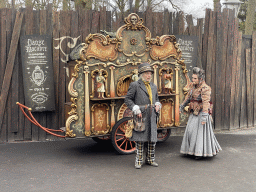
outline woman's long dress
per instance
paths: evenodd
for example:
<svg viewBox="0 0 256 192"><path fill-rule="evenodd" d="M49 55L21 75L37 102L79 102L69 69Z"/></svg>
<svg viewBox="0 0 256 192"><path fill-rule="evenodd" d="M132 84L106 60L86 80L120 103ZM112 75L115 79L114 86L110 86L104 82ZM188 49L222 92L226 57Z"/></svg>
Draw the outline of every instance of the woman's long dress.
<svg viewBox="0 0 256 192"><path fill-rule="evenodd" d="M211 120L211 117L208 115L206 118L206 123L203 125L201 124L202 112L198 114L200 115L195 115L192 113L190 114L185 132L182 143L180 151L182 154L186 154L198 156L203 156L205 157L217 155L217 153L221 150L222 150L213 132Z"/></svg>
<svg viewBox="0 0 256 192"><path fill-rule="evenodd" d="M184 135L180 151L182 154L186 154L198 156L210 157L216 155L221 150L222 150L213 132L212 124L211 119L211 115L208 114L208 110L210 109L210 103L211 88L203 82L199 86L195 87L192 86L184 101L181 105L182 110L190 101L190 114ZM202 120L206 122L204 125L201 124Z"/></svg>

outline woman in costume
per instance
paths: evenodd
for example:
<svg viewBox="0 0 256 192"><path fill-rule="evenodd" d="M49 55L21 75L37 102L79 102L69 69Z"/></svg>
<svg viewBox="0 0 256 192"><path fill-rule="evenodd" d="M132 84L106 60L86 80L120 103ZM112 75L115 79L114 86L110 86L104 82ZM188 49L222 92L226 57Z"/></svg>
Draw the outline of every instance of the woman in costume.
<svg viewBox="0 0 256 192"><path fill-rule="evenodd" d="M220 150L222 150L213 132L211 119L211 112L212 110L210 101L211 97L211 87L205 83L205 79L204 70L197 67L193 68L192 82L189 87L189 91L185 98L184 102L180 106L180 111L183 111L187 104L189 103L189 111L190 115L188 121L184 135L180 151L182 154L189 155L194 155L198 160L202 157L211 157L217 154Z"/></svg>

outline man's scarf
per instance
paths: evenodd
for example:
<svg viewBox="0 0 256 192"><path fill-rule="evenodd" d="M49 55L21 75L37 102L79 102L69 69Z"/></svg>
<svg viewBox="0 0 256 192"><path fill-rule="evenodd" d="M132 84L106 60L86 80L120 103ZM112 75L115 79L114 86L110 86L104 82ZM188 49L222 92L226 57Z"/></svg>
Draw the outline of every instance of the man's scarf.
<svg viewBox="0 0 256 192"><path fill-rule="evenodd" d="M149 95L149 99L151 103L152 104L153 104L152 97L152 91L150 86L150 82L144 81L143 81L147 90Z"/></svg>

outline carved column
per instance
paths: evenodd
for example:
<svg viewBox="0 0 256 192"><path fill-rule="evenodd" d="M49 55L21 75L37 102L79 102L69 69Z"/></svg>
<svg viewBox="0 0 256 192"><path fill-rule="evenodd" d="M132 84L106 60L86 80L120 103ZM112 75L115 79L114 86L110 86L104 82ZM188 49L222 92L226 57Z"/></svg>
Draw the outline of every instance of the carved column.
<svg viewBox="0 0 256 192"><path fill-rule="evenodd" d="M179 118L180 120L179 105L179 70L180 70L178 66L175 66L175 74L176 78L175 83L175 126L179 126L180 125Z"/></svg>
<svg viewBox="0 0 256 192"><path fill-rule="evenodd" d="M85 125L85 136L89 136L91 134L90 129L90 104L89 106L90 102L89 89L89 72L90 74L89 67L87 66L84 67L85 81L84 80L85 84L84 96L85 106L85 115L84 119Z"/></svg>
<svg viewBox="0 0 256 192"><path fill-rule="evenodd" d="M156 65L153 66L154 72L154 77L153 81L156 86L158 87L157 80L157 70L158 66ZM160 84L160 86L161 86L161 85Z"/></svg>
<svg viewBox="0 0 256 192"><path fill-rule="evenodd" d="M116 105L114 100L112 100L110 105L111 107L111 129L110 132L115 124L115 118L114 109Z"/></svg>
<svg viewBox="0 0 256 192"><path fill-rule="evenodd" d="M111 72L110 87L110 97L115 97L115 93L114 78L114 71L115 67L113 66L112 66L109 68Z"/></svg>

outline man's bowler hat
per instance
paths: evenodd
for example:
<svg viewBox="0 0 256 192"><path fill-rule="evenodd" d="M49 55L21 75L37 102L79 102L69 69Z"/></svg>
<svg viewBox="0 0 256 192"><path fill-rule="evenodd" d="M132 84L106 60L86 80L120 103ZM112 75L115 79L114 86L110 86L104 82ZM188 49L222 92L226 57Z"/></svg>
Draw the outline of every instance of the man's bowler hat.
<svg viewBox="0 0 256 192"><path fill-rule="evenodd" d="M138 72L139 74L150 71L150 72L154 73L153 69L152 68L149 63L143 63L139 65L138 68Z"/></svg>

